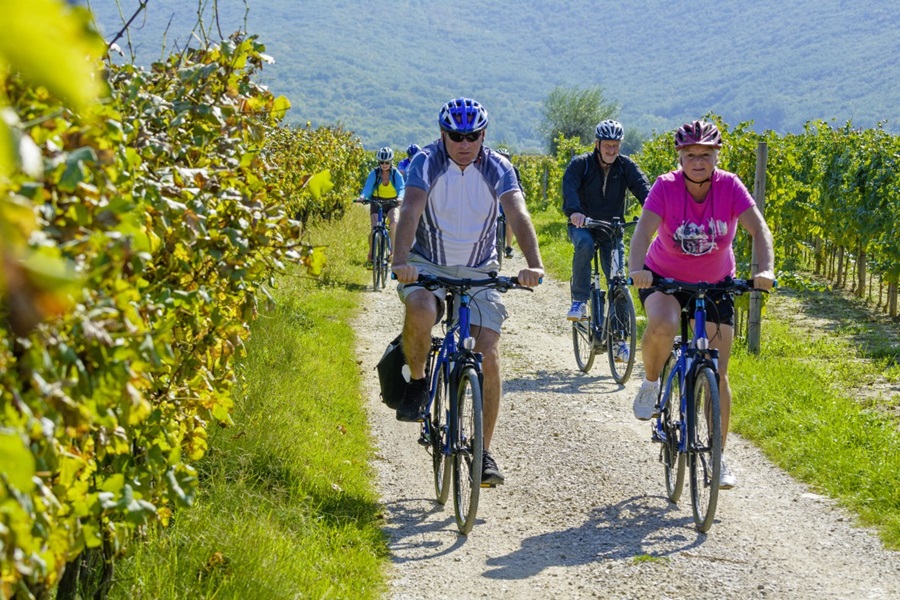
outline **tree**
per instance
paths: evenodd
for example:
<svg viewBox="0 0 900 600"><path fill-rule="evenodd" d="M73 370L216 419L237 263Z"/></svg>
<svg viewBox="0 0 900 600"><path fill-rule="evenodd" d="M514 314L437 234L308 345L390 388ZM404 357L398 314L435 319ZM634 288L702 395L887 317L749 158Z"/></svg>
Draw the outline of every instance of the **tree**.
<svg viewBox="0 0 900 600"><path fill-rule="evenodd" d="M560 134L568 138L578 138L583 145L592 145L594 138L594 130L599 121L617 117L620 108L618 103L607 101L604 97L602 87L598 86L584 89L556 86L543 102L542 111L543 120L540 129L551 155L556 153L556 140Z"/></svg>

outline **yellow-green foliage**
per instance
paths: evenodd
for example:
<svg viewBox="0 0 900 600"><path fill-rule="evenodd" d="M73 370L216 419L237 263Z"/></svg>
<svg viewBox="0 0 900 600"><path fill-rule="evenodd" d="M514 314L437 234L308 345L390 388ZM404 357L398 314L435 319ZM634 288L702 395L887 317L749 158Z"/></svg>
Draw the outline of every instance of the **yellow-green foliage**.
<svg viewBox="0 0 900 600"><path fill-rule="evenodd" d="M125 549L137 526L169 520L175 508L190 506L199 485L191 462L205 455L209 422L230 423L235 359L241 354L260 296L292 254L297 236L278 177L292 166L277 165L266 141L287 134L278 127L290 103L254 82L254 75L268 59L254 37L235 36L219 45L174 56L149 70L109 66L110 100L72 113L52 94L15 73L6 78L2 90L18 117L15 133L32 146L44 163L40 174L18 169L4 184L0 215L4 231L4 252L3 281L8 282L0 312L0 453L0 550L3 556L0 596L37 594L58 582L65 564L86 549L102 548L106 560ZM298 151L296 168L331 168L339 182L357 168L354 144L342 131L301 133L321 146L316 153ZM74 295L62 293L74 278L79 284ZM68 265L68 271L57 272L46 265Z"/></svg>

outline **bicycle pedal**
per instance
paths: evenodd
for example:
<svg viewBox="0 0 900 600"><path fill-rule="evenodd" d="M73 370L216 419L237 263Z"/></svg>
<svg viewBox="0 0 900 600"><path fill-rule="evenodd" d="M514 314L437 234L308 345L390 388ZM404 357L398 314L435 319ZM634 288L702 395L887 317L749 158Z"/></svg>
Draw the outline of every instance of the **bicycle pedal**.
<svg viewBox="0 0 900 600"><path fill-rule="evenodd" d="M427 448L430 447L430 443L428 439L423 435L422 435L417 439L418 444L422 446Z"/></svg>

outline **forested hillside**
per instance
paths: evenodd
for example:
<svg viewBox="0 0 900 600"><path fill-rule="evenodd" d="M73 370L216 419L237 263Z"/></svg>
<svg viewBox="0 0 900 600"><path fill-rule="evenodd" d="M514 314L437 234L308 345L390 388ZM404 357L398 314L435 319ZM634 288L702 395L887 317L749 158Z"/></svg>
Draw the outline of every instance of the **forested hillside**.
<svg viewBox="0 0 900 600"><path fill-rule="evenodd" d="M342 0L218 0L218 21L205 1L204 25L225 35L243 27L260 38L277 62L266 70L265 82L293 103L288 121L317 124L339 122L359 134L368 149L387 144L402 149L409 141L426 142L435 135L435 111L448 98L463 94L479 98L493 115L490 138L523 152L543 149L538 128L542 101L554 86L603 86L609 100L621 103L621 120L649 135L711 110L731 123L753 120L757 131L797 132L812 118L869 127L886 119L888 131L900 132L900 116L895 98L900 97L900 37L897 33L895 6L878 0L732 3L700 0L689 5L654 0L618 4L591 0L496 2L461 5L430 0L374 0L365 3ZM145 64L178 47L197 43L189 34L197 19L196 0L149 0L132 33L139 61ZM108 40L122 27L119 9L113 0L92 0L90 4ZM140 0L119 0L126 19L136 10Z"/></svg>

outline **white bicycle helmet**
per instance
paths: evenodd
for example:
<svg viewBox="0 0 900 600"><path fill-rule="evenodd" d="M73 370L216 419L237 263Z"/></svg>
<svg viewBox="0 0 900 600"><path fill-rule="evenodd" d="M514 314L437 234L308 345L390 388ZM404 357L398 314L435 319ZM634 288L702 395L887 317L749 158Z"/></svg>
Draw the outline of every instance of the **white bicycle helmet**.
<svg viewBox="0 0 900 600"><path fill-rule="evenodd" d="M621 141L624 137L624 130L622 125L618 122L614 120L609 119L601 122L597 125L595 134L597 140L606 140Z"/></svg>
<svg viewBox="0 0 900 600"><path fill-rule="evenodd" d="M394 156L393 150L389 147L383 147L376 152L376 158L378 162L388 162L393 160Z"/></svg>

